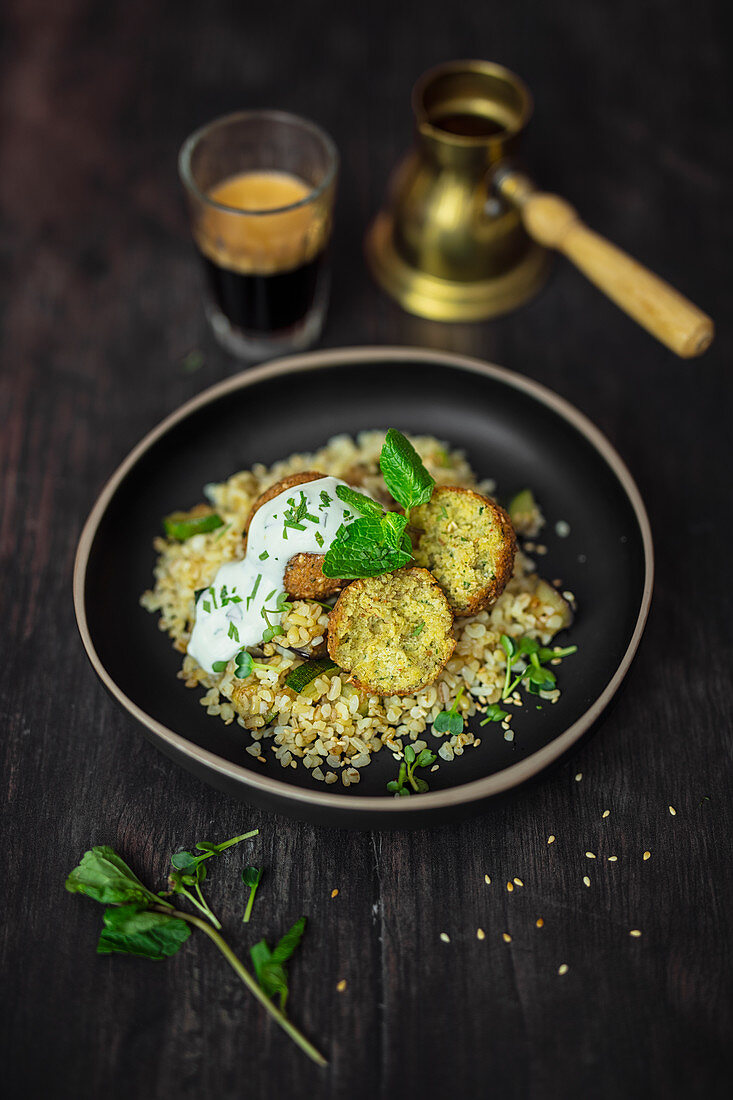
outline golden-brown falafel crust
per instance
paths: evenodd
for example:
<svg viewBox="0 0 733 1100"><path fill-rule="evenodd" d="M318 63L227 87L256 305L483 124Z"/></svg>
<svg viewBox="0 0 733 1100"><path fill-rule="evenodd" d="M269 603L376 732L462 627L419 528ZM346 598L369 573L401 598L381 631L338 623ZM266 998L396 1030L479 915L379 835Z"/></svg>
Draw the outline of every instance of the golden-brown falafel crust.
<svg viewBox="0 0 733 1100"><path fill-rule="evenodd" d="M293 556L289 561L285 573L284 586L287 593L295 598L321 600L338 593L346 582L338 579L324 577L321 566L325 555L310 553L301 553ZM253 518L259 508L285 491L327 476L321 473L313 471L306 471L285 477L272 485L255 500L246 521L244 529L245 541Z"/></svg>
<svg viewBox="0 0 733 1100"><path fill-rule="evenodd" d="M499 505L472 489L457 487L439 486L434 491L430 501L413 509L410 515L410 524L422 530L414 552L415 560L434 574L456 615L470 615L491 606L500 595L512 575L516 546L516 536L508 514Z"/></svg>
<svg viewBox="0 0 733 1100"><path fill-rule="evenodd" d="M445 596L433 576L425 569L413 567L352 582L343 591L329 617L328 638L328 654L348 674L350 682L363 691L381 695L411 695L434 682L453 652L455 645L452 629L453 615Z"/></svg>

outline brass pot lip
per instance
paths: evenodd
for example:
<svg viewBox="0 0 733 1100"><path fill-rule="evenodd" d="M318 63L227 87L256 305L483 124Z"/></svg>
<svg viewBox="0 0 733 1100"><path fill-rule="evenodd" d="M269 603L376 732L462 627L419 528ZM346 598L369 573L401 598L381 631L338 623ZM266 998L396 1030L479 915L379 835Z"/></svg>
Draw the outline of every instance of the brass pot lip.
<svg viewBox="0 0 733 1100"><path fill-rule="evenodd" d="M310 120L289 111L269 110L242 110L217 117L191 133L181 146L178 158L178 173L183 185L194 197L205 205L229 214L235 214L254 218L285 213L305 206L319 198L335 181L339 166L338 149L329 134L318 125ZM300 200L279 207L251 210L220 203L199 188L195 180L191 166L192 153L199 141L213 130L236 121L242 121L254 118L296 124L316 137L324 144L329 160L329 165L322 181Z"/></svg>
<svg viewBox="0 0 733 1100"><path fill-rule="evenodd" d="M419 132L460 147L475 147L488 144L501 145L510 137L520 133L525 129L532 116L534 108L534 99L526 83L513 71L497 63L478 59L467 59L441 63L425 71L414 84L411 95L411 103ZM439 77L466 71L475 72L500 78L515 87L521 95L523 102L520 121L516 125L506 127L502 134L491 136L475 136L454 134L434 125L430 120L424 106L424 94L429 85Z"/></svg>
<svg viewBox="0 0 733 1100"><path fill-rule="evenodd" d="M538 774L567 751L597 721L625 678L641 640L651 604L654 573L654 555L651 527L643 500L629 470L614 447L593 422L563 397L532 379L503 367L453 352L387 345L330 349L298 354L248 369L211 386L168 415L137 444L105 484L86 521L78 543L73 572L73 600L77 626L89 660L106 689L153 737L196 765L238 783L245 794L248 787L291 803L342 811L345 825L354 810L374 813L375 825L381 815L398 817L406 823L415 813L473 803L509 790ZM640 528L644 555L644 585L634 628L627 647L607 685L588 709L557 737L522 760L488 776L422 795L419 799L394 799L383 796L356 796L294 787L278 779L253 772L197 745L148 714L124 692L102 662L96 650L86 614L85 595L87 569L96 533L109 505L128 473L161 437L200 408L231 393L264 380L336 365L362 366L375 361L404 362L420 360L487 377L521 391L550 408L588 440L592 447L603 457L623 487Z"/></svg>

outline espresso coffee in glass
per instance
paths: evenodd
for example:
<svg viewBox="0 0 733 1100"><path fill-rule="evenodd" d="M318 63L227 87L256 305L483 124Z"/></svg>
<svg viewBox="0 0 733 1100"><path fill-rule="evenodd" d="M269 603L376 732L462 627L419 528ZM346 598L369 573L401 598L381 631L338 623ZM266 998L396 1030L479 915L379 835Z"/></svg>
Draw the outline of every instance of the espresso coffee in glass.
<svg viewBox="0 0 733 1100"><path fill-rule="evenodd" d="M314 124L283 112L243 112L217 120L191 136L181 150L179 165L189 202L193 235L203 260L207 286L206 312L216 336L227 349L244 359L260 358L310 346L320 335L327 307L329 275L325 256L331 230L337 171L337 154L331 139Z"/></svg>

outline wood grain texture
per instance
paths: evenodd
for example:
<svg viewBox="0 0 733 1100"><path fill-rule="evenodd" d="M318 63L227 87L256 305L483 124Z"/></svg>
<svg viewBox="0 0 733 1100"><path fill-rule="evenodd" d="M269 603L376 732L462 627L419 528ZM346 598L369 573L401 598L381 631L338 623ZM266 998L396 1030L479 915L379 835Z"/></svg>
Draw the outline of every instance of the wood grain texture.
<svg viewBox="0 0 733 1100"><path fill-rule="evenodd" d="M729 272L731 154L722 3L538 1L508 5L415 3L287 5L274 24L271 12L253 5L7 0L0 58L3 352L0 361L0 692L5 766L2 1043L5 1096L72 1098L378 1097L665 1098L727 1096L731 1075L731 595ZM469 821L430 832L376 835L329 832L252 811L201 785L159 756L96 684L75 633L69 579L79 529L103 481L144 431L188 397L233 371L232 361L212 343L200 312L200 285L175 174L177 146L195 125L240 106L279 106L318 119L334 136L344 159L334 247L336 276L325 344L414 343L469 352L522 371L570 398L605 431L628 463L648 504L657 547L657 589L648 630L625 690L595 736L552 773ZM520 312L488 325L444 326L406 316L372 286L361 258L361 233L379 204L389 171L410 139L409 89L424 67L450 57L479 55L500 61L524 75L538 101L526 155L537 182L569 198L585 220L691 297L719 323L717 344L695 364L678 362L559 259L545 293ZM305 947L292 964L292 1015L331 1058L327 1071L315 1070L270 1024L206 942L193 942L167 963L95 956L100 907L63 892L64 876L91 843L113 843L143 876L161 882L169 850L203 837L221 839L252 825L263 831L246 855L267 867L249 934L241 930L240 852L211 877L211 898L237 948L308 915ZM186 375L181 360L192 347L204 349L205 366Z"/></svg>

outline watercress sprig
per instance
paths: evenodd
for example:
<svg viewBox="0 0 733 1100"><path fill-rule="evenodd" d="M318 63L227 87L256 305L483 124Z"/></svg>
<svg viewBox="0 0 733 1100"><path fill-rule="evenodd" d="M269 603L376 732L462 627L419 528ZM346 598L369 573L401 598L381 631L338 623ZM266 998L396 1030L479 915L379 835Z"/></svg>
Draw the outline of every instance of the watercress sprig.
<svg viewBox="0 0 733 1100"><path fill-rule="evenodd" d="M414 747L408 743L404 751L404 761L401 762L397 779L387 783L387 789L397 797L409 796L411 792L406 783L417 793L423 793L429 790L428 783L423 779L414 775L417 767L429 767L436 761L436 755L427 748L422 749L420 753L416 754Z"/></svg>
<svg viewBox="0 0 733 1100"><path fill-rule="evenodd" d="M161 896L169 896L173 894L183 895L219 929L221 925L203 896L201 886L206 877L207 872L205 862L213 856L220 854L231 847L258 834L259 830L254 830L218 844L207 842L197 842L196 847L201 854L183 850L176 853L171 857L172 870L169 874L168 881L169 890ZM192 887L197 897L189 891L188 887Z"/></svg>
<svg viewBox="0 0 733 1100"><path fill-rule="evenodd" d="M506 655L505 681L501 697L503 701L509 698L518 686L523 683L530 694L538 695L542 691L552 690L556 685L556 676L543 665L551 660L564 657L577 652L577 646L558 648L543 647L533 638L525 636L518 641L503 633L500 637L500 643ZM525 665L512 680L513 669L521 660Z"/></svg>
<svg viewBox="0 0 733 1100"><path fill-rule="evenodd" d="M203 932L215 945L241 980L270 1015L298 1046L318 1065L324 1066L327 1061L273 1002L260 983L243 965L216 929L207 921L196 915L177 909L147 888L112 848L107 846L96 846L85 853L80 863L68 876L65 885L69 892L83 894L106 906L103 916L103 926L97 946L99 954L120 953L158 960L173 956L189 938L192 926ZM208 845L207 857L217 854L216 850L237 842L241 837L220 845ZM195 860L204 858L188 853Z"/></svg>
<svg viewBox="0 0 733 1100"><path fill-rule="evenodd" d="M444 710L438 713L433 721L432 728L435 733L447 733L451 735L458 735L463 731L464 725L464 721L463 716L459 714L457 709L465 688L461 686L451 707L450 710Z"/></svg>

